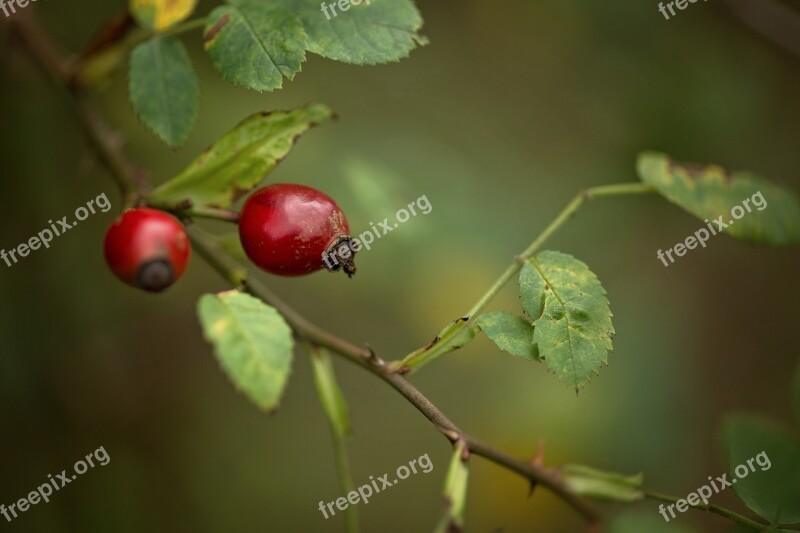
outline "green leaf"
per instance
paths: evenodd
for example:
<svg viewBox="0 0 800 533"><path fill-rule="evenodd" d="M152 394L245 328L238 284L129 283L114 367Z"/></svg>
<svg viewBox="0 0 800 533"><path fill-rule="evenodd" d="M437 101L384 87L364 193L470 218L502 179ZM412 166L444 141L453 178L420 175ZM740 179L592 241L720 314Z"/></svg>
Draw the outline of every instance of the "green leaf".
<svg viewBox="0 0 800 533"><path fill-rule="evenodd" d="M188 55L182 43L174 37L156 37L136 46L131 55L129 78L129 96L134 110L144 125L170 146L180 145L187 138L196 117L199 103L199 87L197 78Z"/></svg>
<svg viewBox="0 0 800 533"><path fill-rule="evenodd" d="M577 391L587 383L608 360L608 351L612 350L612 339L614 332L609 305L605 291L597 278L584 263L569 255L553 251L544 251L526 262L521 271L519 280L521 296L524 310L532 320L534 326L533 341L538 347L539 356L560 379Z"/></svg>
<svg viewBox="0 0 800 533"><path fill-rule="evenodd" d="M290 111L256 114L246 119L219 139L178 175L159 186L147 199L151 204L166 207L179 205L188 200L195 206L228 207L240 196L255 188L278 164L288 154L298 137L318 123L331 117L333 113L326 107L319 104Z"/></svg>
<svg viewBox="0 0 800 533"><path fill-rule="evenodd" d="M445 510L443 516L433 533L449 533L462 532L464 528L464 519L468 482L468 464L465 458L465 447L463 441L458 441L455 445L445 480L444 495L444 504Z"/></svg>
<svg viewBox="0 0 800 533"><path fill-rule="evenodd" d="M749 508L771 522L777 524L792 524L800 522L800 448L779 428L767 421L756 417L736 415L726 418L724 425L724 440L730 479L737 494Z"/></svg>
<svg viewBox="0 0 800 533"><path fill-rule="evenodd" d="M345 0L348 11L341 11L337 1L335 17L330 10L330 2L326 2L328 14L323 11L319 0L278 0L280 4L293 11L303 22L308 38L308 50L323 57L352 64L369 65L398 61L406 57L416 46L426 44L427 40L418 33L424 21L412 0L376 0L356 2Z"/></svg>
<svg viewBox="0 0 800 533"><path fill-rule="evenodd" d="M208 15L204 36L205 47L213 63L223 78L236 85L259 91L271 91L282 87L284 76L291 81L301 69L304 60L307 38L301 21L290 11L272 6L261 0L257 2L219 6Z"/></svg>
<svg viewBox="0 0 800 533"><path fill-rule="evenodd" d="M524 318L505 312L493 312L481 316L477 319L476 323L492 342L500 349L512 355L534 361L540 359L537 348L533 343L533 337L534 329L530 322Z"/></svg>
<svg viewBox="0 0 800 533"><path fill-rule="evenodd" d="M276 409L288 379L293 355L293 341L291 329L277 311L254 297L237 291L231 291L213 295L203 295L198 303L198 313L206 339L214 345L217 358L225 372L238 389L244 393L261 409L271 411Z"/></svg>
<svg viewBox="0 0 800 533"><path fill-rule="evenodd" d="M670 201L702 220L707 220L715 231L723 231L740 240L754 244L784 246L800 243L800 203L792 192L778 187L766 180L747 172L728 172L719 166L676 163L663 153L642 153L639 158L637 168L642 181L653 186ZM720 216L727 229L715 222Z"/></svg>
<svg viewBox="0 0 800 533"><path fill-rule="evenodd" d="M347 406L342 392L337 382L330 354L324 349L317 347L309 347L313 370L316 389L321 402L334 430L340 438L351 434L351 426Z"/></svg>
<svg viewBox="0 0 800 533"><path fill-rule="evenodd" d="M567 485L576 494L604 501L625 502L632 502L644 499L644 494L642 490L643 477L642 473L630 476L604 471L581 465L567 465L562 468L562 474Z"/></svg>
<svg viewBox="0 0 800 533"><path fill-rule="evenodd" d="M161 31L166 29L183 20L189 16L196 6L198 0L130 0L129 7L131 13L139 25L147 29Z"/></svg>

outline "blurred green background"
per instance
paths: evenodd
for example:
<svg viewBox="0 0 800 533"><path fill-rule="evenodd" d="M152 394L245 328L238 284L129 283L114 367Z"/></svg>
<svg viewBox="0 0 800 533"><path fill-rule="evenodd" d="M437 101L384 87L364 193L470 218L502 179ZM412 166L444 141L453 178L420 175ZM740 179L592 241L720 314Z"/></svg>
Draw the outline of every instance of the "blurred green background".
<svg viewBox="0 0 800 533"><path fill-rule="evenodd" d="M250 113L322 101L337 111L341 119L311 131L270 179L312 185L335 197L359 232L425 194L434 210L412 219L359 256L355 280L320 273L297 280L263 276L273 289L313 321L356 343L368 343L384 358L397 358L430 340L441 327L464 312L581 187L636 180L634 158L643 149L661 149L681 159L748 169L800 191L800 62L751 33L718 3L698 3L666 22L653 1L604 4L587 0L420 2L429 44L401 63L372 68L353 67L310 56L299 77L274 94L254 94L226 84L213 70L195 32L186 38L202 83L202 109L187 145L171 151L140 127L127 102L124 68L94 99L157 182L177 172L207 145ZM102 261L102 237L121 206L116 188L88 152L63 96L46 84L0 25L0 173L2 177L0 247L10 249L103 191L112 199L112 211L95 215L12 268L0 263L0 502L8 505L101 445L112 456L109 465L94 469L3 528L10 531L342 531L342 516L324 520L316 505L340 497L327 422L318 403L305 354L297 353L290 385L278 413L266 417L233 389L201 337L194 306L199 295L227 287L197 255L182 282L161 297L138 293L114 280ZM655 255L696 231L699 221L654 196L599 200L588 205L546 246L573 254L591 266L609 292L617 334L609 365L578 397L541 366L506 356L483 338L425 368L412 381L464 430L521 456L530 456L544 438L548 464L581 463L628 473L644 471L647 488L682 496L725 470L718 433L722 415L738 409L790 421L790 380L800 354L796 337L799 251L751 248L722 235L666 269ZM365 532L431 531L441 511L440 493L451 448L429 423L395 392L362 370L337 359L336 366L352 415L356 435L348 444L357 485L428 452L435 469L414 476L358 507ZM475 457L468 498L467 531L581 531L583 522L568 507L542 489L529 500L524 480ZM30 4L54 35L72 52L82 48L99 25L125 7L122 1L83 0ZM670 530L731 531L724 519L690 511ZM491 308L520 311L513 283ZM660 520L653 501L632 506L646 523ZM730 490L713 500L742 510Z"/></svg>

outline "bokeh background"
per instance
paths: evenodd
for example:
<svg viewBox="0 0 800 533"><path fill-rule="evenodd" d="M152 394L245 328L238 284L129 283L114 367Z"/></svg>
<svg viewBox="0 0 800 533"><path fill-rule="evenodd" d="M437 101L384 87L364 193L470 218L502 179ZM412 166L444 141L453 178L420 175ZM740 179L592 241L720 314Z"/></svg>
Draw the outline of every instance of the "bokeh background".
<svg viewBox="0 0 800 533"><path fill-rule="evenodd" d="M401 356L430 340L441 327L464 312L581 187L636 180L634 160L641 149L660 149L682 159L751 170L800 191L800 61L750 31L719 2L697 3L667 22L651 2L419 0L431 43L401 63L372 68L352 67L311 56L298 77L275 94L250 93L222 82L203 53L197 32L186 37L202 83L202 109L187 145L171 151L140 127L127 102L125 68L94 99L127 141L127 150L160 181L179 171L203 148L250 113L322 101L342 117L307 134L270 180L306 183L338 199L356 231L426 194L433 212L412 219L359 256L359 275L353 280L321 273L296 280L263 276L274 290L312 320L356 343L368 343L385 359ZM266 417L232 388L202 338L194 309L199 295L227 287L198 256L181 284L159 297L139 293L116 282L102 262L103 233L121 208L117 190L88 152L64 98L31 66L0 25L0 180L0 247L11 248L104 191L115 207L92 217L11 268L0 263L0 500L8 505L101 445L111 454L110 465L92 470L10 524L0 519L0 528L11 531L342 531L342 516L324 520L316 505L340 496L328 426L317 400L306 355L297 352L290 385L278 413ZM628 473L645 472L647 488L683 496L725 469L719 436L720 420L729 411L747 411L790 422L790 380L797 363L798 250L755 249L722 235L666 269L655 255L698 229L699 222L656 196L598 200L588 205L547 244L588 262L610 295L617 334L609 365L578 397L541 366L502 354L484 338L431 364L412 380L464 430L521 456L530 456L544 438L548 464L583 463ZM392 390L358 367L335 361L356 432L348 447L357 484L428 452L435 469L408 479L359 507L363 529L372 532L430 531L440 515L440 493L451 448L426 420ZM542 489L529 499L525 481L477 457L472 463L467 531L580 531L583 523L568 507ZM30 6L68 50L80 50L99 25L125 7L120 0L41 1ZM653 502L607 508L647 532L661 520ZM672 524L670 531L731 531L724 519L691 511ZM520 311L513 283L491 308ZM743 510L730 490L713 501Z"/></svg>

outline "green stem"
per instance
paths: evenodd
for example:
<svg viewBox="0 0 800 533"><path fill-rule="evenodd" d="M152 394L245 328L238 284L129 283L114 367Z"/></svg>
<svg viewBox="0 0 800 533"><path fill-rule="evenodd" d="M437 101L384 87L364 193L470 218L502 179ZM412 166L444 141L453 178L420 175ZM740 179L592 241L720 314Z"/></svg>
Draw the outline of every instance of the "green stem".
<svg viewBox="0 0 800 533"><path fill-rule="evenodd" d="M701 504L693 505L689 504L691 508L710 512L726 518L739 524L758 530L763 529L769 525L755 521L726 508L713 504ZM655 492L646 491L644 494L648 498L673 504L678 502L679 498Z"/></svg>
<svg viewBox="0 0 800 533"><path fill-rule="evenodd" d="M306 340L301 343L311 359L317 393L322 406L327 415L334 447L337 474L342 492L346 495L355 490L351 475L346 447L346 438L350 433L350 424L348 414L339 412L340 408L346 410L343 397L333 369L330 352ZM351 504L345 511L346 529L347 533L358 533L358 517L357 508ZM338 405L335 395L340 397L343 405Z"/></svg>
<svg viewBox="0 0 800 533"><path fill-rule="evenodd" d="M466 319L460 322L457 327L452 328L431 347L425 350L418 350L407 355L399 365L393 365L398 368L407 367L418 368L449 350L449 341L453 339L466 328L472 325L477 316L515 275L520 271L525 261L535 254L544 243L588 200L598 197L644 194L655 192L653 187L644 183L635 182L594 187L579 192L559 214L536 238L506 269L494 283L480 298L465 315ZM444 350L437 350L436 346L443 346Z"/></svg>
<svg viewBox="0 0 800 533"><path fill-rule="evenodd" d="M345 495L355 490L350 473L349 463L344 440L336 431L332 426L331 429L336 459L336 467L339 478L340 486ZM349 505L345 512L346 522L346 531L349 533L358 533L358 515L355 505Z"/></svg>

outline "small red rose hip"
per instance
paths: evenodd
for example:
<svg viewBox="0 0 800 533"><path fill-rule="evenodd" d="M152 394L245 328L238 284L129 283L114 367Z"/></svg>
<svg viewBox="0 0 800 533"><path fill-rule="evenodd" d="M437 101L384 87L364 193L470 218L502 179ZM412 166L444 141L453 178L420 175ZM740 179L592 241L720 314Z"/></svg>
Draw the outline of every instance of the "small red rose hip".
<svg viewBox="0 0 800 533"><path fill-rule="evenodd" d="M244 249L251 261L267 272L285 276L300 276L325 268L333 272L341 269L351 277L356 271L353 256L358 249L357 244L349 235L349 224L343 212L333 200L322 192L306 186L293 184L274 184L255 191L248 199L242 209L239 221L240 238Z"/></svg>
<svg viewBox="0 0 800 533"><path fill-rule="evenodd" d="M160 292L168 288L180 278L186 269L190 252L190 244L184 228L178 220L163 211L146 208L128 209L110 226L105 236L104 251L106 261L114 274L126 284L151 292Z"/></svg>

